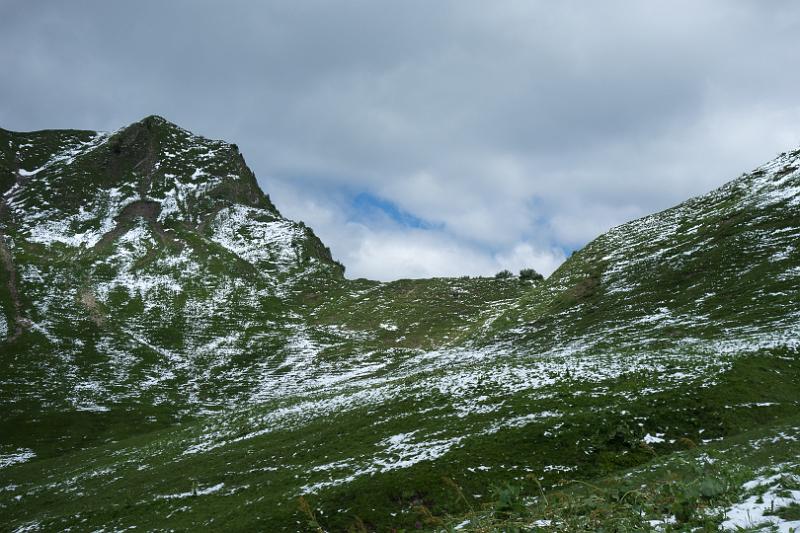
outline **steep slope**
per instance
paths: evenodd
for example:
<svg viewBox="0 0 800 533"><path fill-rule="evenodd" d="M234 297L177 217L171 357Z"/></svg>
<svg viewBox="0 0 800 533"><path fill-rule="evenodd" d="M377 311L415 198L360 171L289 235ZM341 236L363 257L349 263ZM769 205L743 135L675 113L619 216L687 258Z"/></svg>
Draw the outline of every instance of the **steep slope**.
<svg viewBox="0 0 800 533"><path fill-rule="evenodd" d="M276 369L291 355L286 340L296 334L296 320L287 304L288 296L307 280L342 278L342 269L308 227L284 219L260 189L235 145L197 137L158 117L150 117L114 133L47 131L25 134L0 131L3 154L2 247L0 251L3 260L2 317L4 379L0 385L4 427L25 433L31 412L61 420L67 411L77 432L74 438L83 439L82 413L118 412L124 424L163 414L170 419L205 408L231 404L270 386L271 376L251 373L253 365L269 360Z"/></svg>
<svg viewBox="0 0 800 533"><path fill-rule="evenodd" d="M794 298L800 273L797 240L800 235L800 194L800 151L781 154L778 158L708 194L686 202L668 210L619 226L587 245L550 277L548 283L518 302L494 325L497 332L507 331L516 343L530 337L538 347L543 339L581 338L586 350L604 343L620 347L635 341L639 350L671 343L679 350L707 346L712 350L738 351L745 347L795 344L798 340L794 330L800 319L800 306ZM638 334L645 323L653 335L651 339Z"/></svg>
<svg viewBox="0 0 800 533"><path fill-rule="evenodd" d="M543 284L483 279L401 281L387 284L345 279L312 237L315 259L280 262L284 252L255 257L258 242L275 243L273 221L283 221L271 205L254 195L201 199L171 220L168 193L136 193L129 225L107 239L110 252L60 243L33 244L17 203L20 185L5 195L16 217L8 224L15 264L39 264L37 274L70 296L47 309L40 302L53 295L18 266L21 307L30 323L4 354L3 404L14 406L17 418L4 418L7 461L20 463L0 470L0 512L13 527L191 529L291 531L441 527L440 517L457 515L495 501L488 519L509 515L510 481L532 495L560 486L565 478L602 479L697 443L726 442L745 430L773 436L797 416L799 371L798 338L800 257L794 243L800 231L800 151L789 153L707 195L611 230L577 253ZM103 429L110 442L75 443L90 428L71 422L76 439L53 451L43 437L26 445L20 428L40 428L42 415L66 390L67 406L52 411L75 417L75 407L108 408L108 413L85 412L87 424L157 405L166 421L132 428L131 423ZM72 271L77 263L89 269L85 284L97 304L88 304L53 273ZM122 272L133 272L113 287L146 285L148 291L134 297L102 288ZM55 320L61 308L83 313L84 331ZM83 382L105 387L85 405L75 399ZM198 154L192 153L176 176L194 176ZM112 142L79 138L94 153ZM225 214L255 208L262 221ZM92 352L70 352L75 340L94 347ZM142 282L167 271L169 283ZM174 263L148 269L165 253ZM455 494L443 477L455 480L463 489ZM92 234L99 244L115 227ZM21 421L33 412L40 421L26 425ZM5 302L6 315L13 321L14 305ZM58 259L36 246L59 250ZM62 390L47 375L67 382ZM137 247L149 231L149 246Z"/></svg>

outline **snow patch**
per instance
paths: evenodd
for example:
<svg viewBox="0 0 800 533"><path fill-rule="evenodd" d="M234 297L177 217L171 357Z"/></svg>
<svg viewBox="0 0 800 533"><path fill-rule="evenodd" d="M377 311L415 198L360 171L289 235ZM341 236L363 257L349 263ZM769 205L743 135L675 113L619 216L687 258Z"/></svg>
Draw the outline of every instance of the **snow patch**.
<svg viewBox="0 0 800 533"><path fill-rule="evenodd" d="M20 448L11 453L0 453L0 469L8 467L17 464L27 462L36 457L35 451L25 448Z"/></svg>
<svg viewBox="0 0 800 533"><path fill-rule="evenodd" d="M652 435L648 433L644 436L643 441L648 444L656 444L665 442L664 435L663 433L657 433L656 435Z"/></svg>
<svg viewBox="0 0 800 533"><path fill-rule="evenodd" d="M156 499L162 499L166 500L177 499L181 499L212 494L220 491L224 487L224 483L218 483L218 484L208 487L200 489L201 488L185 492L156 496Z"/></svg>
<svg viewBox="0 0 800 533"><path fill-rule="evenodd" d="M222 246L251 264L267 266L273 265L281 271L287 271L299 262L300 256L299 244L303 237L303 232L296 223L282 219L264 220L267 213L263 210L239 205L235 205L219 212L211 225L213 232L211 240Z"/></svg>

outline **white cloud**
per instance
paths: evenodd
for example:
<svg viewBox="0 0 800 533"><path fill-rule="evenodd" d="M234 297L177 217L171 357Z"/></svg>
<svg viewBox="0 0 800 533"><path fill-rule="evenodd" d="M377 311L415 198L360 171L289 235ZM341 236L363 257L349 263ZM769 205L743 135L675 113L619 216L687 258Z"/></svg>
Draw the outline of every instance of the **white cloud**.
<svg viewBox="0 0 800 533"><path fill-rule="evenodd" d="M422 278L440 276L450 277L465 275L477 275L490 276L505 268L517 273L522 268L533 268L545 275L552 273L565 258L560 250L538 250L528 243L516 244L508 250L489 255L483 250L462 245L444 233L421 230L392 231L371 229L362 227L354 230L360 232L358 247L347 251L348 277L367 277L385 280L404 278Z"/></svg>
<svg viewBox="0 0 800 533"><path fill-rule="evenodd" d="M332 250L335 257L346 265L348 278L363 277L387 281L392 279L444 276L479 275L490 276L505 268L517 273L521 268L533 268L548 276L564 259L563 251L555 248L539 248L528 242L514 242L496 251L491 251L479 245L460 238L444 228L428 229L408 228L387 217L370 218L371 225L348 220L349 208L345 198L278 180L270 181L273 199L279 206L284 215L306 222Z"/></svg>
<svg viewBox="0 0 800 533"><path fill-rule="evenodd" d="M550 275L565 259L563 252L556 249L544 250L538 249L529 243L524 242L516 245L508 252L502 252L496 255L495 259L497 266L501 269L507 269L513 272L517 273L524 268L533 268L538 272L546 276Z"/></svg>

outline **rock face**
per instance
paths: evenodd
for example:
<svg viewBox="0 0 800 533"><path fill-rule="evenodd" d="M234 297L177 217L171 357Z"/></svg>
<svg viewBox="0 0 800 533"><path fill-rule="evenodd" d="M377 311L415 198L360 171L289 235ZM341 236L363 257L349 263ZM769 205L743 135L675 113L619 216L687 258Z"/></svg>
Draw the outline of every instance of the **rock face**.
<svg viewBox="0 0 800 533"><path fill-rule="evenodd" d="M460 511L442 477L458 480L467 495L486 495L491 487L533 475L544 488L559 486L563 477L591 479L672 453L685 441L725 439L797 416L800 336L800 150L786 154L708 194L608 231L571 257L548 280L478 279L401 280L391 283L344 279L343 270L309 228L284 218L261 191L236 146L195 136L158 117L150 117L112 134L63 130L16 134L0 130L0 405L0 466L10 482L0 484L0 509L14 527L121 529L126 527L295 531L310 518L297 512L296 497L314 498L324 530L412 528L426 516L420 504L439 517Z"/></svg>

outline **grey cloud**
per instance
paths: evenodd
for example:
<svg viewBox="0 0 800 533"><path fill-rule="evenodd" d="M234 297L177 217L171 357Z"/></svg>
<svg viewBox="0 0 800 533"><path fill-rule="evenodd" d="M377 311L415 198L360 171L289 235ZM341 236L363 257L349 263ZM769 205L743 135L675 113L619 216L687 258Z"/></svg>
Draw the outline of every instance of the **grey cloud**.
<svg viewBox="0 0 800 533"><path fill-rule="evenodd" d="M54 127L112 129L156 112L198 133L237 142L265 188L289 215L307 220L359 274L386 277L454 272L448 260L476 273L528 258L551 270L562 248L575 248L611 226L708 190L800 142L800 112L796 50L800 49L800 5L790 1L624 2L445 1L441 2L203 2L193 1L117 3L82 0L71 2L4 2L0 8L0 60L5 76L0 88L0 126L21 130ZM385 222L353 225L348 218L348 196L361 190L382 196L414 215L440 224L426 234ZM435 253L427 270L404 259L378 267L376 239L391 244L398 257L424 243Z"/></svg>

